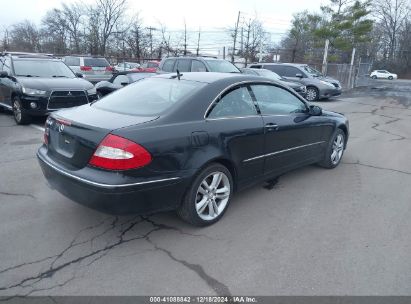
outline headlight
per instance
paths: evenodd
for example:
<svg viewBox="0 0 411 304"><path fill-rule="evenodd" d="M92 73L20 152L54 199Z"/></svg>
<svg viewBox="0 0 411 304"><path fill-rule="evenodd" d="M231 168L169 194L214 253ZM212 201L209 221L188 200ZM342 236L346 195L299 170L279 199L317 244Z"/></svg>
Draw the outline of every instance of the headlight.
<svg viewBox="0 0 411 304"><path fill-rule="evenodd" d="M44 95L48 92L46 91L36 89L26 88L27 87L22 87L22 91L24 94L31 95Z"/></svg>
<svg viewBox="0 0 411 304"><path fill-rule="evenodd" d="M324 81L319 81L323 84L334 88L334 85L331 83Z"/></svg>
<svg viewBox="0 0 411 304"><path fill-rule="evenodd" d="M87 91L88 95L95 95L96 93L96 88L94 87L88 90Z"/></svg>

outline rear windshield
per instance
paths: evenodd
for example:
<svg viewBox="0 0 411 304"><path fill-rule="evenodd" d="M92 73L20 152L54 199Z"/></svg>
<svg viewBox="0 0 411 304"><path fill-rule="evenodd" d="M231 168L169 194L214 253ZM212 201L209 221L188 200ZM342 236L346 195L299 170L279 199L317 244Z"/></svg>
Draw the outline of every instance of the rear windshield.
<svg viewBox="0 0 411 304"><path fill-rule="evenodd" d="M68 66L61 61L45 60L26 60L28 59L21 60L15 59L13 63L16 76L37 77L49 78L54 77L71 78L75 78L75 76Z"/></svg>
<svg viewBox="0 0 411 304"><path fill-rule="evenodd" d="M210 72L236 73L240 73L240 72L236 66L235 66L231 63L225 60L205 60L209 66L210 68Z"/></svg>
<svg viewBox="0 0 411 304"><path fill-rule="evenodd" d="M84 64L85 66L98 67L105 67L109 66L109 65L108 61L104 58L84 58Z"/></svg>
<svg viewBox="0 0 411 304"><path fill-rule="evenodd" d="M108 95L97 102L93 106L100 109L123 114L143 116L148 116L159 115L167 111L180 102L186 99L206 85L204 83L189 81L175 79L153 78L145 78Z"/></svg>

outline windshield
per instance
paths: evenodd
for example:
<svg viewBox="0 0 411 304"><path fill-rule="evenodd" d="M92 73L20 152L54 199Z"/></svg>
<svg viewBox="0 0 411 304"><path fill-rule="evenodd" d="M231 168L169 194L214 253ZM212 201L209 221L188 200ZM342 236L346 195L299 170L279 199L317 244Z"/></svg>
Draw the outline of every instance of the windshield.
<svg viewBox="0 0 411 304"><path fill-rule="evenodd" d="M303 69L308 73L315 77L320 77L324 75L318 71L317 70L312 68L308 66L304 66Z"/></svg>
<svg viewBox="0 0 411 304"><path fill-rule="evenodd" d="M18 60L17 58L14 62L14 68L16 76L38 77L49 78L54 77L71 78L75 78L74 74L64 63L60 61L44 60Z"/></svg>
<svg viewBox="0 0 411 304"><path fill-rule="evenodd" d="M236 66L235 66L231 63L225 60L205 60L208 64L210 68L210 72L214 72L233 73L240 73L240 72Z"/></svg>
<svg viewBox="0 0 411 304"><path fill-rule="evenodd" d="M272 79L276 80L280 80L283 78L274 72L267 70L258 70L257 73L261 76Z"/></svg>
<svg viewBox="0 0 411 304"><path fill-rule="evenodd" d="M123 114L145 116L159 115L193 94L205 85L204 83L174 79L154 78L147 78L114 92L108 95L97 102L93 106L100 109Z"/></svg>

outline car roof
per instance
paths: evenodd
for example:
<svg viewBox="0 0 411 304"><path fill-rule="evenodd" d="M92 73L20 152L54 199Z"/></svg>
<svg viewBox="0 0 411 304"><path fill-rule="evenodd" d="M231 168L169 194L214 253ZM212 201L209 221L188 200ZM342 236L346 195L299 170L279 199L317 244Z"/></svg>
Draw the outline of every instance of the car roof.
<svg viewBox="0 0 411 304"><path fill-rule="evenodd" d="M120 71L113 74L113 76L121 75L134 74L157 74L154 72L140 71L136 71L130 70L132 71Z"/></svg>
<svg viewBox="0 0 411 304"><path fill-rule="evenodd" d="M201 82L208 83L212 83L226 80L230 80L234 82L247 81L261 81L264 77L246 74L238 73L231 73L209 72L182 72L180 78L180 79L184 80ZM177 73L168 73L166 74L160 74L152 77L155 78L164 78L168 79L172 78L176 78Z"/></svg>

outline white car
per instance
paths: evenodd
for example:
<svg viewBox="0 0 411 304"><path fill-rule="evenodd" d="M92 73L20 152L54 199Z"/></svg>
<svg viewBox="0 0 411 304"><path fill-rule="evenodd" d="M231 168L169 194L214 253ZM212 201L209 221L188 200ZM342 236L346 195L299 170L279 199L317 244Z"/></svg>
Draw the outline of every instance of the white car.
<svg viewBox="0 0 411 304"><path fill-rule="evenodd" d="M136 63L128 62L122 62L120 63L114 67L114 69L120 72L125 71L129 71L137 69L140 67L140 64Z"/></svg>
<svg viewBox="0 0 411 304"><path fill-rule="evenodd" d="M398 78L397 74L394 74L389 72L385 70L374 70L370 75L371 78L374 79L387 79L391 80L396 79Z"/></svg>

